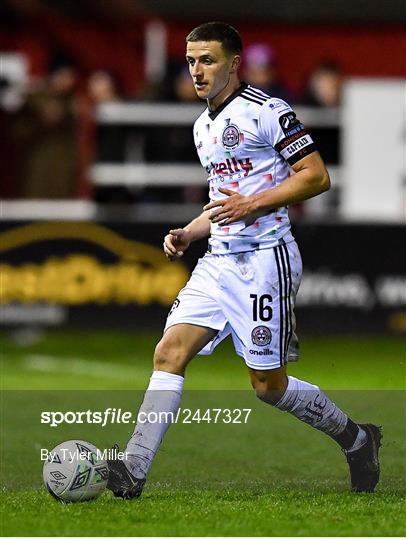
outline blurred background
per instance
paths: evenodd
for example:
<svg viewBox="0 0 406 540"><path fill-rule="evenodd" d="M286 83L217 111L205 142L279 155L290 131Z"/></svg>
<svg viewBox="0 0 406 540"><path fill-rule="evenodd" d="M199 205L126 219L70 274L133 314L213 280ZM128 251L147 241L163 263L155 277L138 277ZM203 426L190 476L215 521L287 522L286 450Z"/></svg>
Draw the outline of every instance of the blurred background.
<svg viewBox="0 0 406 540"><path fill-rule="evenodd" d="M23 341L44 328L123 329L162 329L167 311L205 247L204 241L192 246L183 261L169 265L161 252L162 238L169 228L184 224L200 213L207 199L205 172L198 162L191 131L193 122L206 105L197 99L184 61L185 35L203 21L222 19L238 27L245 44L241 75L244 80L294 105L298 116L311 131L333 179L330 192L291 208L292 224L304 258L304 277L298 300L299 330L306 334L402 333L406 330L405 228L406 198L406 3L400 0L290 1L286 2L251 0L249 6L240 0L197 3L157 0L3 0L0 5L0 32L1 202L0 235L2 296L1 325L15 330Z"/></svg>

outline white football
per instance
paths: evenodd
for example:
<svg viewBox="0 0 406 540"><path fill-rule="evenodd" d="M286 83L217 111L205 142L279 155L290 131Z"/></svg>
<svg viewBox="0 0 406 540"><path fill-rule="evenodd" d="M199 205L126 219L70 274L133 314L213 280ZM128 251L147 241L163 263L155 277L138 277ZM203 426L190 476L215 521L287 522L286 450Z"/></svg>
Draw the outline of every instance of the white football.
<svg viewBox="0 0 406 540"><path fill-rule="evenodd" d="M45 486L53 497L63 502L77 502L97 498L106 488L109 472L108 466L101 453L93 444L79 440L70 440L60 444L48 453L48 459L44 462L43 473L43 478Z"/></svg>

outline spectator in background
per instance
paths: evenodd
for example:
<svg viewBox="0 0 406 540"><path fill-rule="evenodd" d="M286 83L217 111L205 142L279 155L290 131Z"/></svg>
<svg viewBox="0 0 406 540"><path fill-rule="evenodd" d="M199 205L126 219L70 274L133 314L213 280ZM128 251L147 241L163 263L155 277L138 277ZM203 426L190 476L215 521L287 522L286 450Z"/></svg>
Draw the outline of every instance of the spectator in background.
<svg viewBox="0 0 406 540"><path fill-rule="evenodd" d="M336 107L340 105L342 82L342 72L338 65L333 61L324 61L311 73L301 101L303 105L319 107Z"/></svg>
<svg viewBox="0 0 406 540"><path fill-rule="evenodd" d="M89 176L91 165L95 162L125 162L125 128L120 125L95 125L95 116L97 107L110 103L116 103L122 101L120 85L115 75L108 70L99 70L91 73L86 81L86 92L81 105L81 135L82 191L91 184ZM125 186L94 186L92 195L95 201L102 203L110 203L117 204L134 202L134 194Z"/></svg>
<svg viewBox="0 0 406 540"><path fill-rule="evenodd" d="M51 72L49 79L49 87L55 94L72 101L72 106L75 99L78 85L78 74L76 68L72 65L66 64L62 64Z"/></svg>
<svg viewBox="0 0 406 540"><path fill-rule="evenodd" d="M256 43L248 46L244 52L243 61L243 72L244 78L247 82L269 94L270 96L280 98L288 102L292 102L292 95L288 88L280 81L277 71L276 59L274 50L268 45L263 43Z"/></svg>
<svg viewBox="0 0 406 540"><path fill-rule="evenodd" d="M201 102L197 95L191 78L187 67L183 67L177 74L174 80L173 85L174 101L182 103L199 103Z"/></svg>
<svg viewBox="0 0 406 540"><path fill-rule="evenodd" d="M121 101L121 96L120 98L117 82L112 74L106 71L97 71L90 74L87 84L88 95L91 101L96 105L108 102L114 102Z"/></svg>
<svg viewBox="0 0 406 540"><path fill-rule="evenodd" d="M79 158L77 144L77 117L75 107L77 74L73 65L60 65L53 70L48 78L43 81L36 89L28 93L24 103L17 116L13 129L13 136L19 148L21 157L20 170L20 194L21 198L38 199L62 199L75 197L77 193L77 186L79 166Z"/></svg>
<svg viewBox="0 0 406 540"><path fill-rule="evenodd" d="M182 125L163 126L160 130L146 130L145 158L150 162L189 162L197 165L196 151L190 127ZM176 186L164 187L155 187L151 185L144 189L143 200L149 202L176 202L203 203L207 199L205 186L192 185L183 187ZM177 65L168 70L168 89L163 99L176 103L191 104L202 104L201 100L197 96L190 76L188 67Z"/></svg>
<svg viewBox="0 0 406 540"><path fill-rule="evenodd" d="M164 81L159 85L159 89L155 93L154 100L164 102L189 103L200 103L200 101L196 94L194 87L189 74L188 67L186 66L184 61L180 62L179 59L170 59L169 57L166 67L166 73Z"/></svg>
<svg viewBox="0 0 406 540"><path fill-rule="evenodd" d="M192 80L190 76L189 69L186 67L180 70L174 81L174 91L177 102L188 103L201 103L201 102L196 93ZM207 198L206 191L206 186L186 185L183 189L183 201L187 203L201 203L205 202ZM179 156L181 156L182 152L191 152L191 139L190 130L186 133L183 128L183 138L182 142L179 146ZM172 138L175 139L172 144L176 144L176 135Z"/></svg>

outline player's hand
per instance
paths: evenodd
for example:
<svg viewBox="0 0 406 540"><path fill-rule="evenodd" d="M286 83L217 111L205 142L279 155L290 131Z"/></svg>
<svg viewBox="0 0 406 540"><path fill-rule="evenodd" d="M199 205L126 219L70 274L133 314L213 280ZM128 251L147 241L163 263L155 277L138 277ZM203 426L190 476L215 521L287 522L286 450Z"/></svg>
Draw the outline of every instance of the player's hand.
<svg viewBox="0 0 406 540"><path fill-rule="evenodd" d="M212 223L217 223L220 225L227 225L239 221L256 212L256 211L252 197L241 195L237 192L224 188L219 188L218 191L229 196L221 200L211 202L203 208L205 211L215 209L210 213L209 218Z"/></svg>
<svg viewBox="0 0 406 540"><path fill-rule="evenodd" d="M184 229L180 228L181 229L170 230L168 234L165 236L163 246L164 252L169 261L173 261L182 257L185 250L190 246L191 240L190 233Z"/></svg>

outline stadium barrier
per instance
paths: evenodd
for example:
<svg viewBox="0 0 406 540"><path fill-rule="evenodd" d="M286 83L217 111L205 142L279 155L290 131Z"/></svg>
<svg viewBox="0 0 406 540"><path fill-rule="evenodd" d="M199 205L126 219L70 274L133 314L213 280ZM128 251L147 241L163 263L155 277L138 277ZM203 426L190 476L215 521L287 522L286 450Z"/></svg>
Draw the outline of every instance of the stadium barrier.
<svg viewBox="0 0 406 540"><path fill-rule="evenodd" d="M122 188L138 195L146 187L166 189L188 186L207 186L207 174L198 161L192 135L192 125L204 109L204 104L118 102L99 105L95 111L94 119L97 127L97 156L89 171L89 176L92 186L98 190ZM305 201L302 206L307 216L329 216L339 214L339 205L343 182L339 143L340 133L342 129L341 112L336 108L321 108L305 106L294 106L298 117L310 130L319 150L326 161L332 182L331 190L314 199ZM174 139L181 139L181 146L172 144ZM188 211L186 203L179 211L183 213Z"/></svg>

